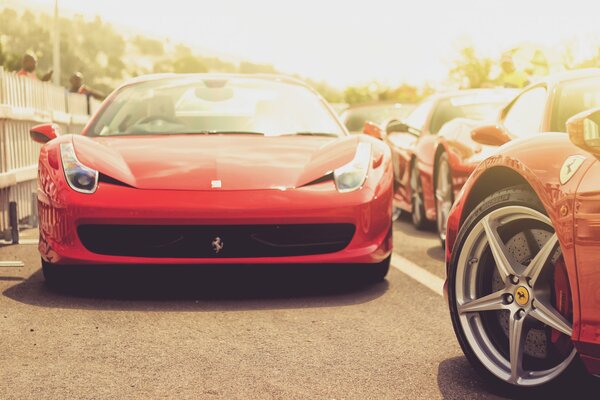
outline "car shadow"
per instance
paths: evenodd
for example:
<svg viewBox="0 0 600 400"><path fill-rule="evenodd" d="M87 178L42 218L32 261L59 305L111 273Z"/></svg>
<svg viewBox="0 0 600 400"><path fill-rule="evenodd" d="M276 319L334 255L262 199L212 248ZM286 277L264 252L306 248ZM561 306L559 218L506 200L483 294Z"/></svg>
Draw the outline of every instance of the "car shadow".
<svg viewBox="0 0 600 400"><path fill-rule="evenodd" d="M442 246L440 245L432 247L431 247L426 251L427 255L433 259L444 262L445 260L445 252L444 248L440 247Z"/></svg>
<svg viewBox="0 0 600 400"><path fill-rule="evenodd" d="M288 265L268 266L142 266L87 268L69 274L67 282L59 288L50 288L45 282L40 269L27 279L6 289L2 294L16 301L33 306L58 308L145 311L232 311L266 309L283 309L344 306L368 302L382 296L388 289L388 281L372 284L367 284L360 270L349 266L292 266Z"/></svg>
<svg viewBox="0 0 600 400"><path fill-rule="evenodd" d="M558 387L554 386L547 389L543 388L534 388L524 393L509 392L486 381L473 369L465 357L456 357L441 362L438 367L438 387L444 399L459 399L468 398L474 393L484 394L476 398L539 400L576 398L577 399L597 399L600 391L600 380L581 371L572 375L570 381L564 383Z"/></svg>

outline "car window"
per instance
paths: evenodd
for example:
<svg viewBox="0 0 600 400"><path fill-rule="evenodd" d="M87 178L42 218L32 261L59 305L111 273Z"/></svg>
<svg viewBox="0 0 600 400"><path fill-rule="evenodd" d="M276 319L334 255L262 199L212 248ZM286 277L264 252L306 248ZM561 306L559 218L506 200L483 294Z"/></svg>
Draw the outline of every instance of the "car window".
<svg viewBox="0 0 600 400"><path fill-rule="evenodd" d="M375 123L380 124L391 118L398 119L403 119L410 113L413 108L413 105L395 104L377 104L379 105L364 106L360 106L348 109L342 113L341 118L342 122L346 125L347 129L352 132L362 131L363 128L366 121L370 121Z"/></svg>
<svg viewBox="0 0 600 400"><path fill-rule="evenodd" d="M513 91L509 90L501 90L490 93L463 94L441 100L435 108L428 131L433 134L437 134L445 124L457 118L463 118L475 120L486 120L496 118L501 108L507 104L514 95Z"/></svg>
<svg viewBox="0 0 600 400"><path fill-rule="evenodd" d="M600 78L594 77L569 81L563 84L559 89L556 102L554 107L551 130L557 132L566 132L566 123L569 118L583 111L593 108L600 107Z"/></svg>
<svg viewBox="0 0 600 400"><path fill-rule="evenodd" d="M407 125L420 131L423 129L434 103L434 99L428 99L423 102L416 107L410 115L406 118L405 122Z"/></svg>
<svg viewBox="0 0 600 400"><path fill-rule="evenodd" d="M102 136L147 134L255 133L270 136L313 133L340 136L345 134L337 119L328 109L319 96L304 86L271 80L240 77L226 78L184 77L153 80L125 87L119 91L105 109L101 111L89 131L91 136Z"/></svg>
<svg viewBox="0 0 600 400"><path fill-rule="evenodd" d="M545 87L535 87L521 94L511 106L504 118L504 126L510 134L519 137L531 135L538 133L543 119L547 98L547 91Z"/></svg>

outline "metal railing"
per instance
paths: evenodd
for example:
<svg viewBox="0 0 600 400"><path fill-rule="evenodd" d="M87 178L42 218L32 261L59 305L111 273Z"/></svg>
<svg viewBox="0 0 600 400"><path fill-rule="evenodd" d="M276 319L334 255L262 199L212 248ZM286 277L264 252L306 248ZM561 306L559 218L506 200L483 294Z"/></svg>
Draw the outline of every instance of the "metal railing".
<svg viewBox="0 0 600 400"><path fill-rule="evenodd" d="M0 66L0 240L18 242L18 224L36 225L36 215L35 194L37 187L37 163L40 146L29 138L29 129L36 124L51 122L58 124L63 132L79 133L87 122L91 111L95 111L99 106L100 102L88 96L67 92L65 88L19 76L12 72L5 71Z"/></svg>

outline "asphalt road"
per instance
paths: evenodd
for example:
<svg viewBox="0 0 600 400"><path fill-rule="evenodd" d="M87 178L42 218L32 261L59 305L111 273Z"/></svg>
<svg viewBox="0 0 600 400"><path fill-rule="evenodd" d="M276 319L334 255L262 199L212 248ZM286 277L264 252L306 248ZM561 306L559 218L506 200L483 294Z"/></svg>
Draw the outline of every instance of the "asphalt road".
<svg viewBox="0 0 600 400"><path fill-rule="evenodd" d="M480 399L497 398L493 388L480 379L467 363L455 339L443 297L393 267L385 282L369 286L346 277L343 270L302 270L253 267L206 270L201 268L135 269L105 271L81 276L69 290L53 291L44 286L36 245L0 246L0 260L22 260L26 267L18 269L0 268L0 399L132 398L257 399ZM433 232L415 232L405 219L395 223L395 252L443 279L443 253ZM580 398L600 390L575 382ZM549 398L547 392L531 397ZM567 392L553 395L561 399Z"/></svg>

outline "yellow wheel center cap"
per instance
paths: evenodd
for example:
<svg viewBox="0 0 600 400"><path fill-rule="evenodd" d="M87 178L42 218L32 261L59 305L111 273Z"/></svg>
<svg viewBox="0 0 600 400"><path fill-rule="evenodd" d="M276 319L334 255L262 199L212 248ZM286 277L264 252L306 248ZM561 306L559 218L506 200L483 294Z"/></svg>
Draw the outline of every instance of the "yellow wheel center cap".
<svg viewBox="0 0 600 400"><path fill-rule="evenodd" d="M521 306L523 306L527 304L529 300L529 291L523 286L521 286L516 289L515 294L515 301Z"/></svg>

